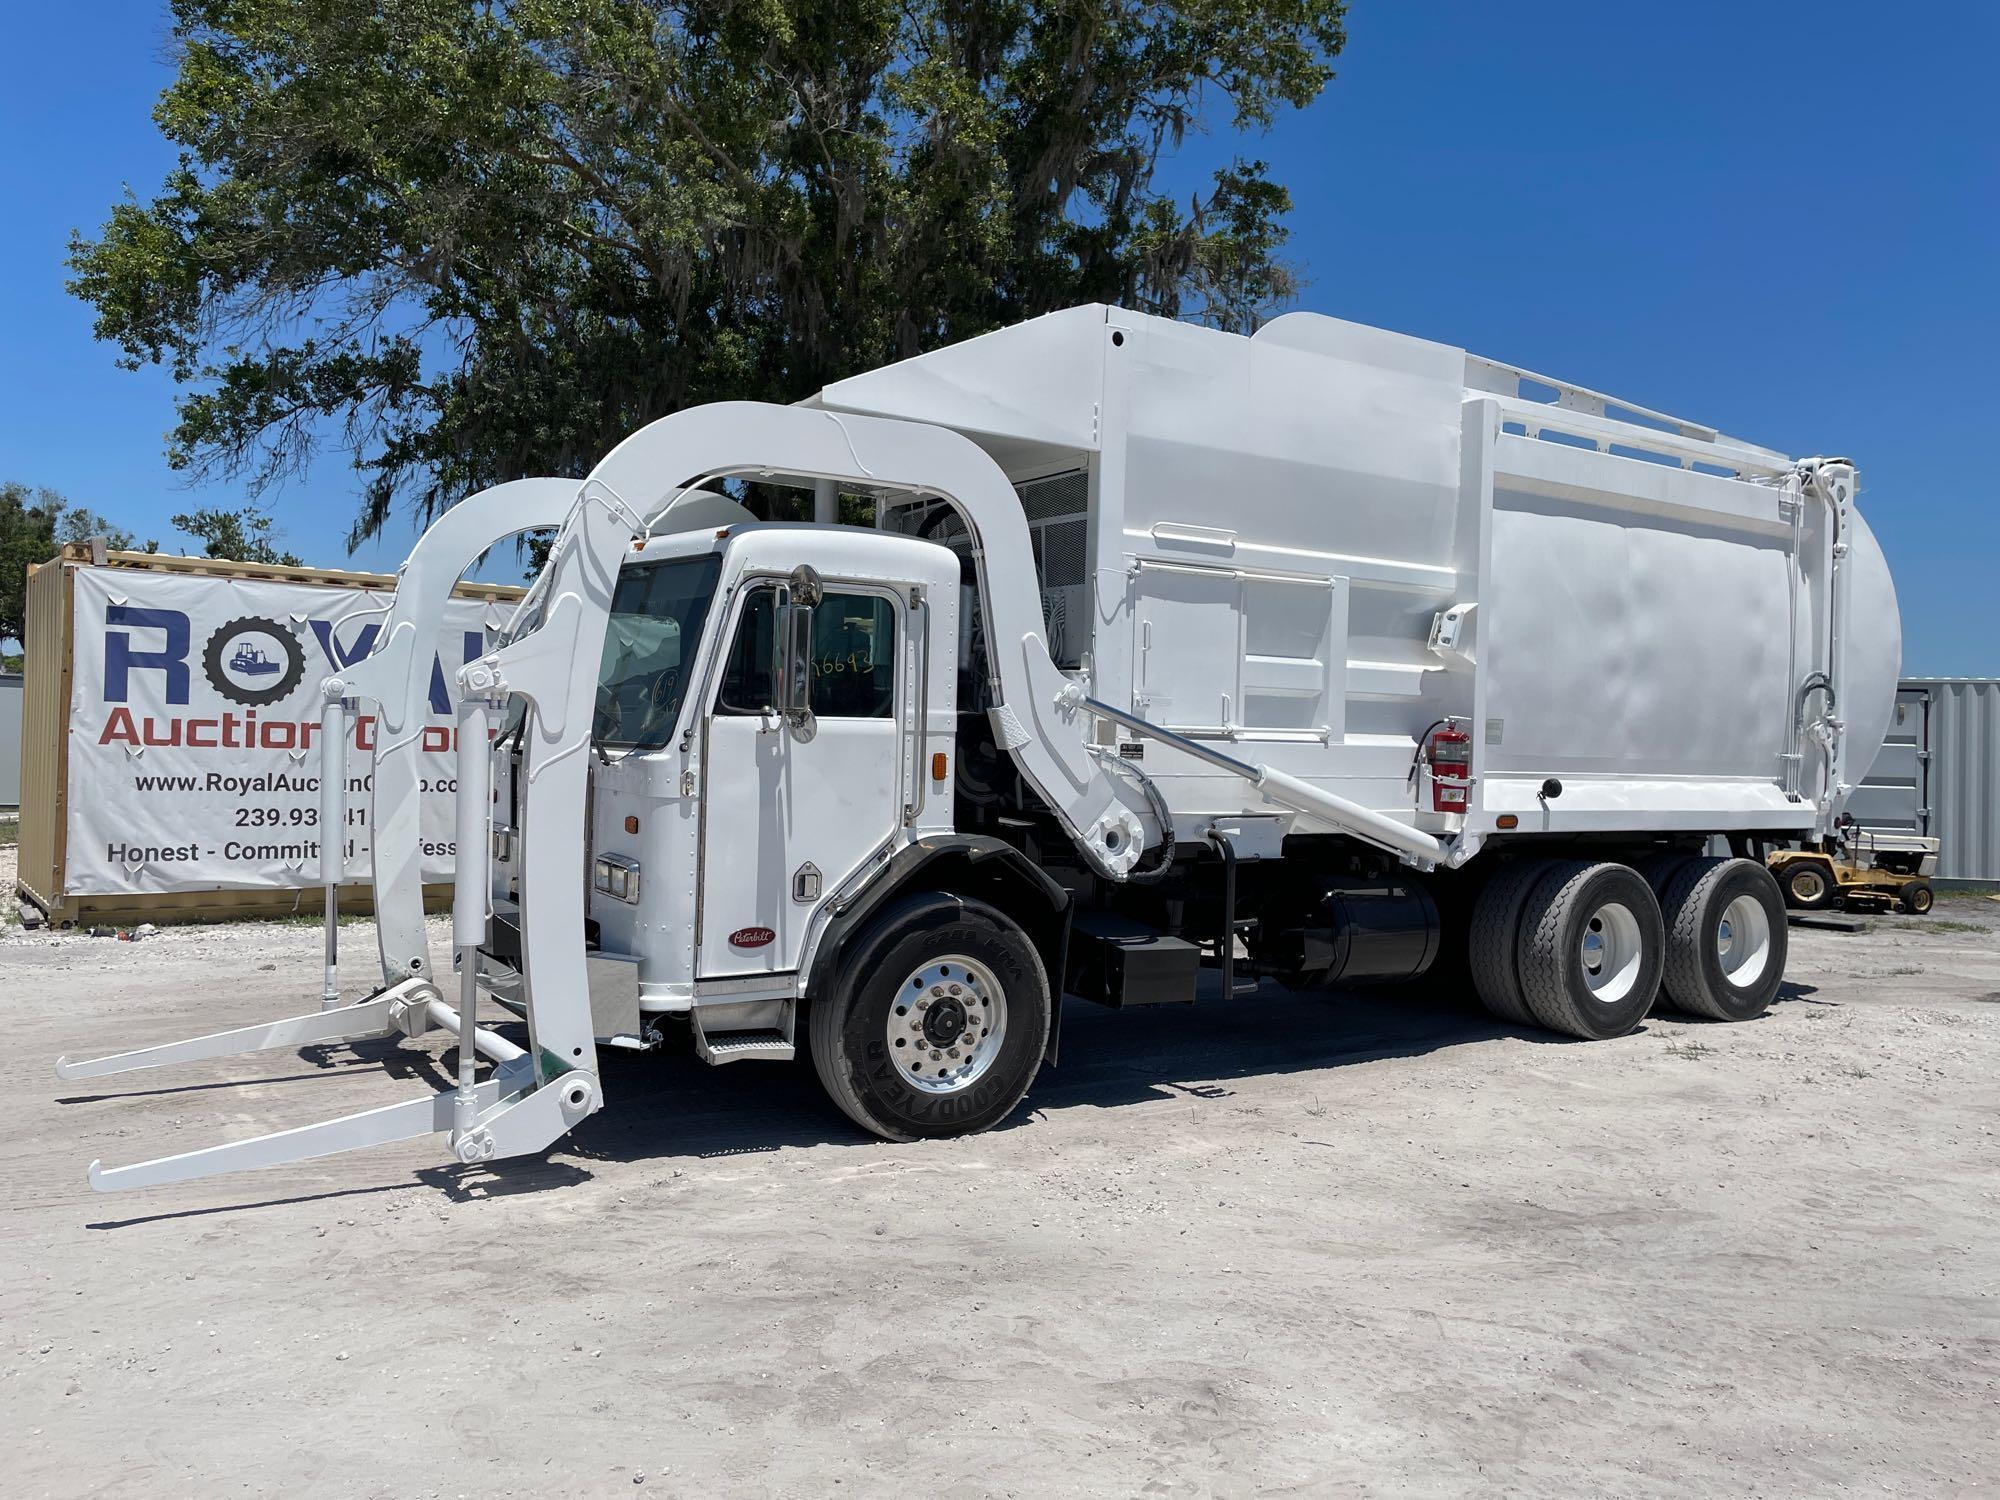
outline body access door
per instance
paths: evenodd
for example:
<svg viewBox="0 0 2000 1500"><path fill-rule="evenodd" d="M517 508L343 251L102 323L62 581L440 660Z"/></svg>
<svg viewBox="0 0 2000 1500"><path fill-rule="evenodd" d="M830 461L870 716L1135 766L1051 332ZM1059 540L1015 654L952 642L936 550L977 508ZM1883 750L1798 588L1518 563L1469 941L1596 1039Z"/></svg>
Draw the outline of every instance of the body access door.
<svg viewBox="0 0 2000 1500"><path fill-rule="evenodd" d="M884 586L829 579L792 642L781 642L791 596L783 582L758 583L740 593L705 722L704 783L697 974L705 979L795 970L812 913L902 827L910 777L916 692L909 613L902 597ZM805 671L806 718L783 714L785 662Z"/></svg>

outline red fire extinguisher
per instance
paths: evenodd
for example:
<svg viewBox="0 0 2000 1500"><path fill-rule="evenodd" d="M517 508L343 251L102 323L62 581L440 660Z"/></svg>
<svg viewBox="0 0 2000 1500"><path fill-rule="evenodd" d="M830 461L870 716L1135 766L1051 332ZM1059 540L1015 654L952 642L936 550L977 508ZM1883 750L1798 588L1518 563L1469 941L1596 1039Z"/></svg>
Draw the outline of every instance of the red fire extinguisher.
<svg viewBox="0 0 2000 1500"><path fill-rule="evenodd" d="M1431 733L1427 748L1427 757L1431 770L1433 811L1443 813L1463 813L1467 811L1471 774L1471 737L1455 720L1447 720Z"/></svg>

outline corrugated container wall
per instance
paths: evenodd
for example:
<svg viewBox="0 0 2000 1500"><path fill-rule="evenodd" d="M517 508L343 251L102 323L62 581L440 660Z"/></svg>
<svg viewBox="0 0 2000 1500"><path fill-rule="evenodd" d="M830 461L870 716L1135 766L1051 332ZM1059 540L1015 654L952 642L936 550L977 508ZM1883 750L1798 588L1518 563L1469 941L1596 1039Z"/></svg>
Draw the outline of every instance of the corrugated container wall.
<svg viewBox="0 0 2000 1500"><path fill-rule="evenodd" d="M66 740L70 681L69 643L69 569L53 562L29 569L26 587L27 640L21 759L22 796L17 884L43 906L56 897L66 789Z"/></svg>
<svg viewBox="0 0 2000 1500"><path fill-rule="evenodd" d="M1848 807L1862 827L1895 830L1936 837L1940 842L1936 875L1941 879L2000 883L2000 679L1904 678L1899 684L1894 715L1883 747Z"/></svg>
<svg viewBox="0 0 2000 1500"><path fill-rule="evenodd" d="M1906 678L1901 686L1928 693L1926 786L1930 833L1941 841L1937 874L1942 878L2000 881L2000 679Z"/></svg>

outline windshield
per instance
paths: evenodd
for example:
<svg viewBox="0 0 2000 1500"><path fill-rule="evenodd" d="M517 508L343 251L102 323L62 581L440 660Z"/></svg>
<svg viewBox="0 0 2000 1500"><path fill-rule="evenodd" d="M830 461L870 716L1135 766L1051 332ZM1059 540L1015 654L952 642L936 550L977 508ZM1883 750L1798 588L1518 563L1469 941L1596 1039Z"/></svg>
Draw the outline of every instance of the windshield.
<svg viewBox="0 0 2000 1500"><path fill-rule="evenodd" d="M621 572L613 600L601 662L593 730L597 744L608 749L647 750L663 745L675 726L687 687L687 670L700 637L720 567L720 557L712 554L628 565Z"/></svg>

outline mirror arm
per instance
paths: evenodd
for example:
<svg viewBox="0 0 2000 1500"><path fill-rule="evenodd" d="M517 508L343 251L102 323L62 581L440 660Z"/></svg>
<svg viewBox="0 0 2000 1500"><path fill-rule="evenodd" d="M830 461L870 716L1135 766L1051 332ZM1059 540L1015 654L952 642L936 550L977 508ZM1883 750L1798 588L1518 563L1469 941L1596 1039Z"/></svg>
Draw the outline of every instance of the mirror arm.
<svg viewBox="0 0 2000 1500"><path fill-rule="evenodd" d="M789 628L791 597L789 589L780 584L773 592L771 658L769 663L771 700L764 711L775 718L784 718L784 708L789 696Z"/></svg>
<svg viewBox="0 0 2000 1500"><path fill-rule="evenodd" d="M771 712L787 724L796 740L811 741L817 729L811 709L811 655L813 610L821 592L816 573L802 566L779 591L774 612L773 689L776 702Z"/></svg>

